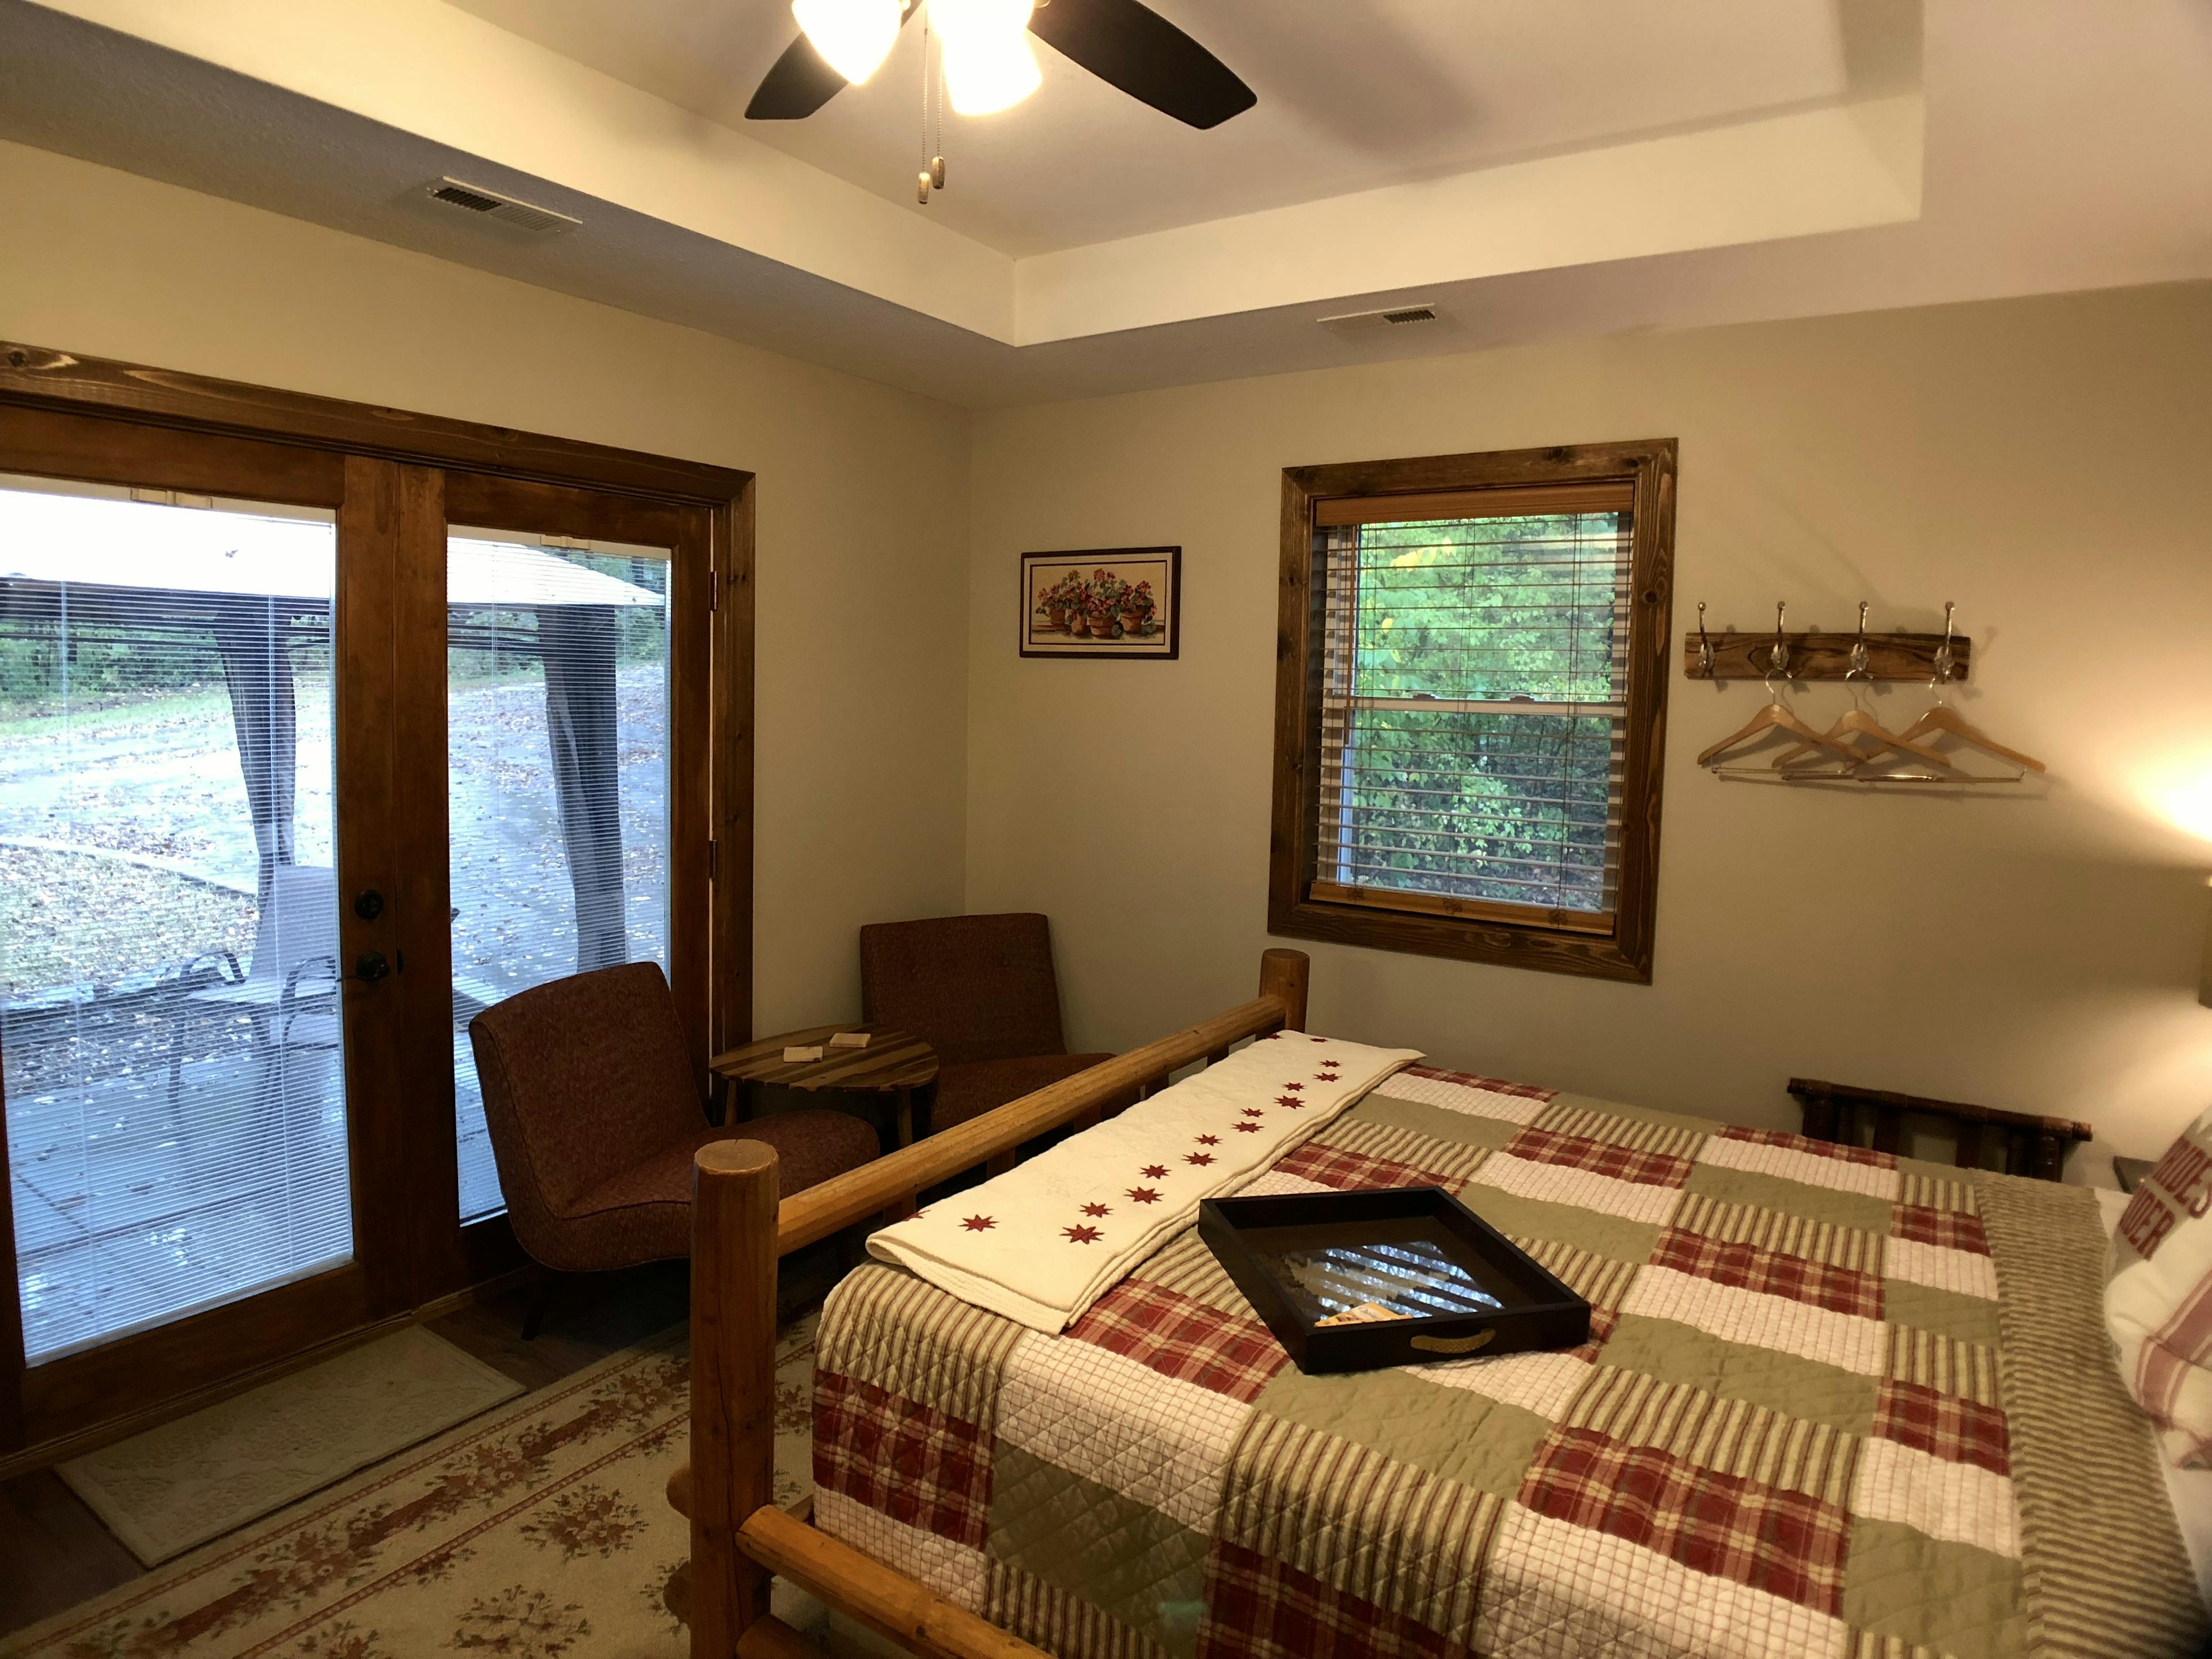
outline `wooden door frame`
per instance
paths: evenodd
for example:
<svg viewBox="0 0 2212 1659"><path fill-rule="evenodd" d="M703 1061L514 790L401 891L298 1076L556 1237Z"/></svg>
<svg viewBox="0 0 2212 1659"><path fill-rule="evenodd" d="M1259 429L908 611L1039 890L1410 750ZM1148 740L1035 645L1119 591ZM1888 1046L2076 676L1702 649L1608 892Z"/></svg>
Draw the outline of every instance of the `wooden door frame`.
<svg viewBox="0 0 2212 1659"><path fill-rule="evenodd" d="M463 524L550 500L595 514L605 539L655 540L615 529L657 523L677 530L676 627L698 629L686 658L709 663L706 686L678 692L678 720L708 720L706 777L672 779L672 820L681 788L696 817L684 831L712 860L709 915L689 920L670 948L701 967L685 1030L696 1060L750 1034L754 475L690 461L97 358L0 339L0 470L93 482L211 492L337 510L349 533L349 559L371 543L391 569L376 617L349 617L356 644L444 624L442 575L447 509ZM413 1104L355 1142L357 1237L380 1237L379 1272L354 1264L36 1368L23 1365L9 1185L0 1181L0 1249L11 1269L0 1327L0 1456L132 1415L152 1404L270 1364L441 1296L498 1267L503 1251L455 1251L420 1202L397 1219L359 1201L363 1188L415 1173L437 1095L416 1042L361 1062L387 1068L375 1085ZM424 886L428 870L446 887L445 798L423 799L422 768L397 767L386 844L343 848L350 875L380 873L391 883L392 922L376 939L449 972L396 976L409 991L385 1000L390 1021L449 1020L450 961L450 934ZM445 743L444 681L388 675L392 706L379 711L392 745ZM372 948L349 907L341 907L343 951ZM398 1245L378 1226L412 1231Z"/></svg>

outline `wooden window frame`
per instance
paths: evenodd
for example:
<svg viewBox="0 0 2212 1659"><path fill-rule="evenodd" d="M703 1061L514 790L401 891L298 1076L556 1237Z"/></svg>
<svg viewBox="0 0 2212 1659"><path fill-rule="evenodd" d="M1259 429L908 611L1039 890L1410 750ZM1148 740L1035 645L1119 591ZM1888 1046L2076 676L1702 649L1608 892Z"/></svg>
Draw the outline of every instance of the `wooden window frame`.
<svg viewBox="0 0 2212 1659"><path fill-rule="evenodd" d="M12 1271L0 1308L0 1472L30 1467L167 1417L394 1323L521 1261L504 1216L464 1229L456 1214L450 1045L383 1040L449 1024L447 975L420 970L450 964L444 771L391 764L403 744L443 753L447 738L444 564L449 522L669 546L675 627L672 717L671 858L704 871L707 912L672 917L671 953L687 1046L703 1085L708 1055L750 1040L751 1018L754 704L753 475L747 471L94 358L0 339L0 471L103 483L174 489L334 509L349 548L337 592L349 648L386 659L361 681L377 694L340 712L341 793L404 778L418 787L348 817L341 800L338 861L395 896L380 933L342 907L340 951L398 950L415 969L384 981L368 1042L349 1042L348 1096L394 1107L352 1129L356 1259L341 1267L34 1367L23 1364L9 1183L0 1180L0 1253Z"/></svg>
<svg viewBox="0 0 2212 1659"><path fill-rule="evenodd" d="M1267 929L1272 934L1645 984L1652 976L1671 609L1677 441L1663 439L1286 468L1282 473L1278 659ZM1315 896L1322 757L1323 583L1317 579L1317 519L1434 507L1433 498L1462 492L1626 482L1633 489L1626 749L1620 805L1624 825L1618 904L1610 926L1533 924L1481 902L1409 895L1404 903L1352 902Z"/></svg>

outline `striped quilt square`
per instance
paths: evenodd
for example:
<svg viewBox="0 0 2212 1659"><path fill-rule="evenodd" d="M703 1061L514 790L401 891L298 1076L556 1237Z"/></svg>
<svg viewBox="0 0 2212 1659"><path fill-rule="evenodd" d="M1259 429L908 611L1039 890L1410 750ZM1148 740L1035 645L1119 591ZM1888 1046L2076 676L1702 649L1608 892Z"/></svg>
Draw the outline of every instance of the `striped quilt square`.
<svg viewBox="0 0 2212 1659"><path fill-rule="evenodd" d="M813 1471L817 1489L843 1495L906 1526L979 1550L987 1537L990 1495L989 1445L974 1425L868 1383L817 1370L814 1384L815 1425Z"/></svg>
<svg viewBox="0 0 2212 1659"><path fill-rule="evenodd" d="M1692 1162L1678 1153L1647 1150L1532 1126L1522 1130L1504 1148L1505 1154L1534 1163L1590 1171L1615 1180L1650 1186L1679 1188L1688 1178Z"/></svg>
<svg viewBox="0 0 2212 1659"><path fill-rule="evenodd" d="M1806 1496L1698 1467L1653 1447L1632 1446L1587 1429L1557 1427L1532 1464L1516 1501L1535 1514L1602 1532L1653 1551L1694 1571L1744 1584L1834 1617L1841 1609L1850 1517L1842 1508Z"/></svg>
<svg viewBox="0 0 2212 1659"><path fill-rule="evenodd" d="M1943 1540L1965 1544L2009 1559L2020 1554L2018 1506L2011 1480L1975 1464L1944 1461L1892 1440L1875 1438L1863 1443L1851 1503L1851 1512L1863 1519L1898 1522Z"/></svg>
<svg viewBox="0 0 2212 1659"><path fill-rule="evenodd" d="M1763 1249L1750 1243L1727 1241L1673 1227L1661 1236L1650 1263L1723 1285L1789 1298L1837 1312L1876 1321L1883 1316L1883 1279L1877 1275Z"/></svg>
<svg viewBox="0 0 2212 1659"><path fill-rule="evenodd" d="M1723 1397L1688 1383L1668 1382L1648 1374L1601 1364L1560 1421L1623 1443L1655 1449L1692 1464L1766 1486L1795 1492L1837 1508L1849 1505L1859 1437L1830 1425L1809 1421L1739 1398Z"/></svg>
<svg viewBox="0 0 2212 1659"><path fill-rule="evenodd" d="M1339 1119L1307 1145L1322 1145L1329 1149L1357 1152L1383 1162L1401 1164L1439 1177L1437 1184L1456 1188L1490 1156L1490 1148L1444 1142L1410 1128L1382 1123Z"/></svg>
<svg viewBox="0 0 2212 1659"><path fill-rule="evenodd" d="M1884 1374L1892 1380L1912 1383L1988 1407L1995 1407L1998 1401L1997 1361L1995 1350L1984 1344L1961 1340L1917 1328L1891 1327L1889 1358Z"/></svg>
<svg viewBox="0 0 2212 1659"><path fill-rule="evenodd" d="M1692 1193L1685 1197L1673 1220L1676 1228L1826 1264L1876 1274L1881 1272L1886 1240L1882 1236L1825 1219L1713 1198L1711 1194Z"/></svg>
<svg viewBox="0 0 2212 1659"><path fill-rule="evenodd" d="M1914 1171L1903 1172L1898 1202L1904 1206L1929 1209L1946 1213L1979 1215L1980 1207L1972 1182Z"/></svg>
<svg viewBox="0 0 2212 1659"><path fill-rule="evenodd" d="M1340 1190L1356 1190L1439 1185L1454 1190L1462 1184L1462 1178L1343 1147L1308 1140L1276 1163L1272 1172Z"/></svg>
<svg viewBox="0 0 2212 1659"><path fill-rule="evenodd" d="M1863 1149L1836 1147L1793 1136L1778 1136L1771 1132L1732 1129L1708 1138L1697 1154L1699 1162L1830 1189L1893 1201L1899 1187L1899 1176L1887 1154L1868 1154L1885 1160L1881 1164L1829 1155Z"/></svg>
<svg viewBox="0 0 2212 1659"><path fill-rule="evenodd" d="M1636 1279L1621 1308L1624 1313L1675 1321L1729 1341L1791 1353L1869 1377L1882 1376L1888 1354L1888 1327L1881 1322L1692 1276L1666 1268L1648 1266Z"/></svg>
<svg viewBox="0 0 2212 1659"><path fill-rule="evenodd" d="M1486 1160L1471 1178L1470 1185L1487 1185L1521 1197L1597 1212L1648 1224L1665 1224L1682 1194L1675 1188L1630 1182L1589 1170L1536 1162L1499 1152Z"/></svg>
<svg viewBox="0 0 2212 1659"><path fill-rule="evenodd" d="M1488 1085L1480 1079L1415 1067L1396 1073L1372 1091L1376 1095L1420 1103L1465 1115L1516 1124L1532 1122L1547 1110L1552 1097L1547 1091L1532 1093L1516 1088Z"/></svg>
<svg viewBox="0 0 2212 1659"><path fill-rule="evenodd" d="M1705 1132L1562 1103L1537 1120L1537 1126L1547 1131L1645 1152L1653 1152L1689 1158L1706 1137Z"/></svg>
<svg viewBox="0 0 2212 1659"><path fill-rule="evenodd" d="M1135 1360L1152 1370L1249 1404L1289 1360L1286 1353L1261 1322L1231 1316L1159 1285L1130 1279L1123 1281L1087 1310L1065 1335Z"/></svg>
<svg viewBox="0 0 2212 1659"><path fill-rule="evenodd" d="M1871 1433L1947 1461L1974 1463L1995 1474L2007 1476L2011 1473L2008 1424L2004 1413L1996 1407L1911 1382L1892 1378L1882 1382L1876 1400Z"/></svg>
<svg viewBox="0 0 2212 1659"><path fill-rule="evenodd" d="M1884 1273L1889 1277L1933 1288L1994 1301L1998 1294L1994 1263L1988 1255L1893 1237L1888 1242L1884 1258Z"/></svg>
<svg viewBox="0 0 2212 1659"><path fill-rule="evenodd" d="M1890 1237L1985 1255L1990 1254L1985 1226L1979 1216L1972 1212L1942 1209L1918 1204L1899 1203L1893 1212Z"/></svg>

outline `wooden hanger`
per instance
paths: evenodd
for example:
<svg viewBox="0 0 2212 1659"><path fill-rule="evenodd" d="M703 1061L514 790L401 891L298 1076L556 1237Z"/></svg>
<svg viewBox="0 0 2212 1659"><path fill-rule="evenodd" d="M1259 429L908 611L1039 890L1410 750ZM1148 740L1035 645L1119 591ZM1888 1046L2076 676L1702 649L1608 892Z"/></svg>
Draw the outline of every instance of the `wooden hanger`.
<svg viewBox="0 0 2212 1659"><path fill-rule="evenodd" d="M1854 744L1844 744L1858 760L1869 760L1888 750L1910 755L1931 764L1948 768L1948 763L1940 752L1911 742L1911 734L1893 733L1862 708L1855 707L1838 718L1826 734L1832 739L1844 740L1860 734L1873 739L1876 747L1865 751ZM1845 679L1869 678L1869 653L1865 636L1869 603L1862 600L1859 608L1858 639L1851 648ZM1776 757L1773 766L1780 770L1814 751L1814 744L1802 743Z"/></svg>
<svg viewBox="0 0 2212 1659"><path fill-rule="evenodd" d="M1936 702L1899 736L1907 741L1939 732L1947 733L1975 748L2027 770L2040 774L2048 772L2045 764L2034 757L2000 744L1953 710L1943 700L1942 687L1949 676L1951 663L1949 646L1954 604L1946 602L1946 644L1937 651L1936 678L1931 683Z"/></svg>
<svg viewBox="0 0 2212 1659"><path fill-rule="evenodd" d="M1769 677L1766 683L1771 701L1738 731L1709 747L1696 757L1698 766L1709 765L1720 756L1769 731L1780 730L1803 739L1803 746L1826 748L1857 763L1868 757L1851 746L1810 727L1787 708L1774 689L1772 676L1786 672L1789 652L1784 636L1784 605L1778 602L1775 640L1769 656Z"/></svg>

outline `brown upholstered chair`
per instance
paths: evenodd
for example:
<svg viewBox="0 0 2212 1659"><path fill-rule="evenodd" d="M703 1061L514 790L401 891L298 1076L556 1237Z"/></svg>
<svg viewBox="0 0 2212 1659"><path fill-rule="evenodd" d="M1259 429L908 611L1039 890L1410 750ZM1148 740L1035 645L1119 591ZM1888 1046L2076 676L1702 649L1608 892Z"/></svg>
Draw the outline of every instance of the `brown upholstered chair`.
<svg viewBox="0 0 2212 1659"><path fill-rule="evenodd" d="M1048 920L1040 914L1012 914L942 918L863 927L860 934L864 1018L921 1036L936 1049L941 1066L927 1122L932 1131L953 1126L1112 1056L1103 1054L1066 1054L1051 954Z"/></svg>
<svg viewBox="0 0 2212 1659"><path fill-rule="evenodd" d="M874 1127L848 1113L816 1109L774 1114L733 1128L710 1127L668 985L658 964L642 962L594 970L526 990L478 1013L469 1024L493 1152L516 1238L540 1266L558 1272L605 1271L690 1255L692 1158L701 1145L742 1135L775 1147L784 1194L798 1191L873 1160L881 1150Z"/></svg>

